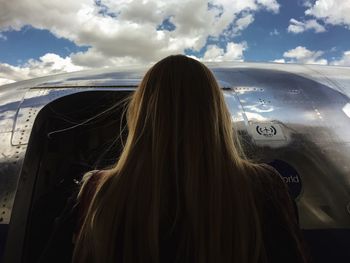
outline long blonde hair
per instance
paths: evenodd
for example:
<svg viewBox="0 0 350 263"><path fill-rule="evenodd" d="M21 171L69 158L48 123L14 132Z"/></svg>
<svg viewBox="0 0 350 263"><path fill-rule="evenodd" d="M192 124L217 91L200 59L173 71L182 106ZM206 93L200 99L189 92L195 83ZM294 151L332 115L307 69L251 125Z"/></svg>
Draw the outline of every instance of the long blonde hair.
<svg viewBox="0 0 350 263"><path fill-rule="evenodd" d="M127 111L128 136L122 154L114 167L108 170L98 186L88 211L75 247L73 262L161 262L169 251L172 262L260 262L264 253L259 215L250 180L253 165L244 160L241 156L238 140L233 130L231 116L225 103L223 95L211 71L202 63L182 55L168 56L157 63L147 72L138 88L132 95Z"/></svg>

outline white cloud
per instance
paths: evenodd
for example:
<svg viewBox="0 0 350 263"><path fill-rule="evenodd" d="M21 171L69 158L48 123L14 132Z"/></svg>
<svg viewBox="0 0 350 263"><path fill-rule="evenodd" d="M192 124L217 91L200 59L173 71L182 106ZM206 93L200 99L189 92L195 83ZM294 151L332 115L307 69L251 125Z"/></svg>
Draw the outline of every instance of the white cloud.
<svg viewBox="0 0 350 263"><path fill-rule="evenodd" d="M63 58L58 55L50 53L48 53L36 60L32 59L22 66L13 66L6 63L0 63L0 83L4 84L16 81L33 78L46 75L61 73L66 72L70 72L84 69L83 67L74 65L72 62L70 57Z"/></svg>
<svg viewBox="0 0 350 263"><path fill-rule="evenodd" d="M198 51L205 47L208 36L216 38L224 34L231 41L229 31L238 34L254 21L254 14L263 9L277 13L280 6L276 0L191 0L169 0L165 1L157 0L142 1L138 0L101 0L101 4L97 5L95 0L79 0L71 1L41 0L31 1L25 0L17 0L13 1L1 1L0 18L0 31L13 30L19 30L25 25L30 25L35 28L48 30L57 36L68 39L79 45L85 45L91 47L85 52L80 52L71 56L72 60L75 65L95 67L109 66L121 63L150 63L170 54L183 53L187 49ZM162 30L157 30L166 18L176 27L174 31ZM209 4L216 8L207 8Z"/></svg>
<svg viewBox="0 0 350 263"><path fill-rule="evenodd" d="M235 22L238 31L244 30L246 28L254 21L254 16L251 14L247 14L242 17L236 20L236 24Z"/></svg>
<svg viewBox="0 0 350 263"><path fill-rule="evenodd" d="M224 55L224 60L237 60L242 61L243 59L243 52L247 49L247 45L245 42L241 43L237 43L232 42L228 43L227 42L226 52Z"/></svg>
<svg viewBox="0 0 350 263"><path fill-rule="evenodd" d="M203 61L212 62L233 61L242 61L243 59L243 53L247 48L247 47L246 43L239 43L229 42L231 43L227 43L226 50L215 45L209 45L202 59Z"/></svg>
<svg viewBox="0 0 350 263"><path fill-rule="evenodd" d="M7 37L3 34L0 32L0 40L6 41L7 39Z"/></svg>
<svg viewBox="0 0 350 263"><path fill-rule="evenodd" d="M278 13L279 11L280 6L276 0L257 0L258 3L262 5L268 10L275 12L273 13Z"/></svg>
<svg viewBox="0 0 350 263"><path fill-rule="evenodd" d="M310 0L302 0L302 5L309 8L310 7L312 7L313 3L312 2L314 1Z"/></svg>
<svg viewBox="0 0 350 263"><path fill-rule="evenodd" d="M73 64L78 65L85 67L104 67L117 66L136 65L145 64L146 62L140 59L135 58L131 56L124 56L112 57L107 60L105 58L104 54L93 48L90 48L88 51L84 52L79 52L71 55L71 60Z"/></svg>
<svg viewBox="0 0 350 263"><path fill-rule="evenodd" d="M329 62L325 59L320 57L325 53L321 51L312 51L302 46L299 46L295 48L287 51L283 53L283 58L275 60L271 62L282 63L291 63L310 64L314 64L327 65L328 63Z"/></svg>
<svg viewBox="0 0 350 263"><path fill-rule="evenodd" d="M345 51L342 56L339 60L335 60L330 63L332 65L349 66L350 66L350 50L346 51Z"/></svg>
<svg viewBox="0 0 350 263"><path fill-rule="evenodd" d="M317 20L313 19L307 20L303 22L297 20L293 18L291 20L290 18L290 23L287 30L289 31L287 32L291 32L296 34L301 33L308 30L313 30L317 33L325 32L326 31L325 27L318 23Z"/></svg>
<svg viewBox="0 0 350 263"><path fill-rule="evenodd" d="M206 47L208 48L204 54L203 59L205 61L222 61L222 60L224 53L224 49L222 49L215 45L210 45Z"/></svg>
<svg viewBox="0 0 350 263"><path fill-rule="evenodd" d="M29 70L25 67L18 67L10 65L6 63L0 63L0 78L4 80L4 82L7 81L17 81L29 78L28 76Z"/></svg>
<svg viewBox="0 0 350 263"><path fill-rule="evenodd" d="M312 29L317 33L325 32L326 31L325 27L317 22L317 20L314 20L313 19L305 21L305 29L308 30L312 30Z"/></svg>
<svg viewBox="0 0 350 263"><path fill-rule="evenodd" d="M48 53L43 56L38 59L40 60L34 60L32 59L28 61L24 66L30 69L30 74L36 76L44 74L45 75L58 73L65 72L71 72L81 70L84 68L73 64L70 57L63 58L56 54Z"/></svg>
<svg viewBox="0 0 350 263"><path fill-rule="evenodd" d="M276 29L275 29L268 34L271 36L275 36L280 34L280 32Z"/></svg>
<svg viewBox="0 0 350 263"><path fill-rule="evenodd" d="M316 17L318 19L322 19L326 23L334 25L343 25L350 29L350 1L346 0L318 0L312 5L310 5L310 8L305 11L305 14Z"/></svg>
<svg viewBox="0 0 350 263"><path fill-rule="evenodd" d="M320 58L323 54L323 52L321 51L312 51L302 46L299 46L295 48L284 52L283 57L291 60L287 61L289 62L307 64L320 64L325 65L329 63L326 59Z"/></svg>
<svg viewBox="0 0 350 263"><path fill-rule="evenodd" d="M279 63L286 63L285 59L275 59L277 60L273 60L272 62Z"/></svg>

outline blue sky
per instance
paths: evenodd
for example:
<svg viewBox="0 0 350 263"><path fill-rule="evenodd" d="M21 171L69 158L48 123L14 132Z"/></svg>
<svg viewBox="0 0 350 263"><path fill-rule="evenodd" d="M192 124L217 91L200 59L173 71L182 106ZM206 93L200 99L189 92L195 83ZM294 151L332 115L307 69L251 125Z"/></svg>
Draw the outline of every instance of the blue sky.
<svg viewBox="0 0 350 263"><path fill-rule="evenodd" d="M87 46L79 46L67 39L63 38L59 38L54 35L48 30L44 30L36 29L30 26L26 26L18 31L8 31L1 34L7 39L0 41L0 62L18 66L26 62L30 59L37 59L47 53L55 53L62 57L68 56L72 53L80 51L87 51Z"/></svg>
<svg viewBox="0 0 350 263"><path fill-rule="evenodd" d="M115 66L129 64L148 64L154 62L167 55L177 53L183 53L205 61L272 61L280 63L297 63L350 66L350 0L169 0L165 1L153 0L78 0L74 1L38 0L34 3L23 0L10 1L0 0L1 7L0 14L0 84L46 75L77 70Z"/></svg>

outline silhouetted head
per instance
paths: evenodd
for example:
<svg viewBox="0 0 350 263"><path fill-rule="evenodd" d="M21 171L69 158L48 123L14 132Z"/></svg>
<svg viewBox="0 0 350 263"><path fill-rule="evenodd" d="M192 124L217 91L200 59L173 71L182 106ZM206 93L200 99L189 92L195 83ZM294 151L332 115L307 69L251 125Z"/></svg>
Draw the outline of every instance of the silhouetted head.
<svg viewBox="0 0 350 263"><path fill-rule="evenodd" d="M231 117L224 100L223 95L211 71L203 64L196 60L183 55L174 55L165 58L157 63L147 72L138 88L133 95L128 109L127 120L129 129L130 143L135 145L137 140L148 140L140 143L152 143L152 149L148 148L160 161L161 155L153 151L160 151L169 148L167 159L171 157L173 161L177 158L174 154L180 146L185 147L191 144L196 152L200 152L204 150L213 151L213 147L230 147L230 151L238 157L236 148L231 145L233 141ZM193 150L191 154L196 154Z"/></svg>

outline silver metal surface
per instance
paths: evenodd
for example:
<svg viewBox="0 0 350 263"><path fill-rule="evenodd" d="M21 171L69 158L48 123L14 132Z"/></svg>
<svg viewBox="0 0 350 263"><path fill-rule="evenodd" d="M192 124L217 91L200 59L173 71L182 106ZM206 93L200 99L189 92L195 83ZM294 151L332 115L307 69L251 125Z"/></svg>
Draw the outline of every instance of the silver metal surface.
<svg viewBox="0 0 350 263"><path fill-rule="evenodd" d="M307 229L350 228L350 68L340 67L259 63L208 63L224 90L224 95L232 115L232 119L244 145L248 145L247 152L252 159L267 162L281 160L292 166L300 174L302 191L297 198L301 227ZM9 226L14 203L20 199L21 191L18 187L19 181L35 175L21 173L22 167L33 125L40 110L54 101L73 94L96 90L101 91L118 91L136 88L147 68L122 68L116 69L63 74L0 86L0 225Z"/></svg>
<svg viewBox="0 0 350 263"><path fill-rule="evenodd" d="M263 161L268 162L278 159L289 163L297 170L301 177L303 186L302 193L298 198L301 226L306 229L319 228L350 228L350 217L346 207L350 200L350 176L349 169L350 153L349 149L350 139L350 118L343 109L350 103L350 99L344 91L349 90L350 87L340 86L336 89L305 77L287 72L264 69L249 69L236 70L226 69L219 69L215 70L217 78L231 84L243 110L242 114L246 125L247 138L254 147L255 152L252 156ZM254 138L254 130L257 123L261 125L274 124L281 128L283 134L277 139L273 137L267 137L266 140ZM232 107L232 114L237 114L237 110ZM262 151L261 155L256 153Z"/></svg>

